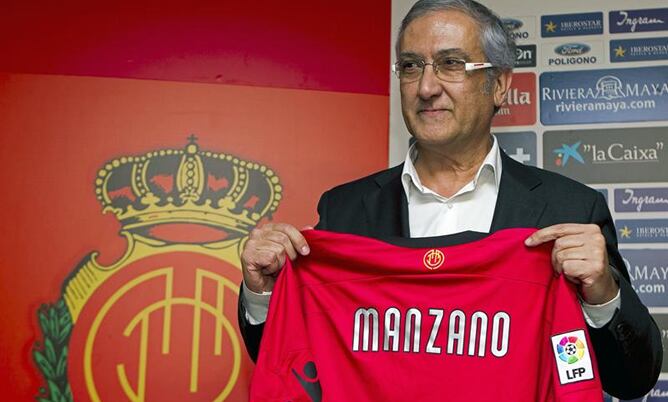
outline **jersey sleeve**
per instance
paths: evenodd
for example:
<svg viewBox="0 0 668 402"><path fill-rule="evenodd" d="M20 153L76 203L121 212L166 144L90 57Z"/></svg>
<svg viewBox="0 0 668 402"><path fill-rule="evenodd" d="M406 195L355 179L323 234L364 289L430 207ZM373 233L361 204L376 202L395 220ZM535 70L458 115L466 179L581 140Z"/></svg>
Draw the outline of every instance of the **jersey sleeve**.
<svg viewBox="0 0 668 402"><path fill-rule="evenodd" d="M552 368L552 385L556 402L586 402L602 400L601 386L596 359L575 286L566 279L563 274L553 281L550 291L552 311L548 346L549 350L546 357Z"/></svg>
<svg viewBox="0 0 668 402"><path fill-rule="evenodd" d="M275 284L270 302L268 315L260 348L258 360L252 376L250 391L250 402L285 402L289 401L300 402L312 402L321 400L322 394L305 327L305 317L302 308L302 295L298 277L291 262L287 261Z"/></svg>

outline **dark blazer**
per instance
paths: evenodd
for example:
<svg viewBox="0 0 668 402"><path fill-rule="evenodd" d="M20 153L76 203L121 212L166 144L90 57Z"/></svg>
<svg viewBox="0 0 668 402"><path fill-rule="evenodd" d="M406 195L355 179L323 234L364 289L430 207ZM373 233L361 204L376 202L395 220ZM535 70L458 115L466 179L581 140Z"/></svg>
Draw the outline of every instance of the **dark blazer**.
<svg viewBox="0 0 668 402"><path fill-rule="evenodd" d="M631 286L627 269L618 250L615 229L605 200L601 194L575 181L554 173L520 164L501 151L502 171L499 192L490 232L513 227L532 227L541 228L560 223L594 223L600 226L606 241L610 264L615 267L621 291L622 306L607 325L599 329L589 328L604 390L610 394L622 399L638 398L648 392L657 381L661 366L662 356L661 336L657 326ZM402 164L395 167L334 188L323 194L318 205L320 220L315 228L379 238L396 236L409 237L408 206L401 182ZM243 305L239 302L239 320L241 332L250 355L255 360L257 356L263 325L252 326L247 322Z"/></svg>

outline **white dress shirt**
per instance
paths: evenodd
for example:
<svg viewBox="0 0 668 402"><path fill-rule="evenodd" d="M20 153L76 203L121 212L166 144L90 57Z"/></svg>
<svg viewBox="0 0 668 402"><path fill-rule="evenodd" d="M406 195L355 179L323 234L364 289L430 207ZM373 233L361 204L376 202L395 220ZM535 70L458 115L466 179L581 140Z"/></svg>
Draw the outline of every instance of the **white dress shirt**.
<svg viewBox="0 0 668 402"><path fill-rule="evenodd" d="M502 169L498 144L494 138L493 145L476 174L473 180L465 185L451 197L447 198L436 193L422 184L413 162L417 161L417 149L414 144L409 149L404 165L401 178L408 204L410 237L426 237L447 235L467 231L489 233L497 198Z"/></svg>
<svg viewBox="0 0 668 402"><path fill-rule="evenodd" d="M410 237L426 237L447 235L465 231L472 231L488 233L490 230L500 184L502 169L500 150L497 139L493 136L493 144L473 180L465 185L451 197L443 197L422 184L413 163L417 160L417 149L414 144L408 150L401 177L408 204ZM244 283L244 295L243 302L246 308L246 318L254 325L265 322L271 292L256 293L248 289ZM592 305L582 302L585 319L590 326L600 328L612 319L614 313L621 303L619 291L614 299L602 305Z"/></svg>

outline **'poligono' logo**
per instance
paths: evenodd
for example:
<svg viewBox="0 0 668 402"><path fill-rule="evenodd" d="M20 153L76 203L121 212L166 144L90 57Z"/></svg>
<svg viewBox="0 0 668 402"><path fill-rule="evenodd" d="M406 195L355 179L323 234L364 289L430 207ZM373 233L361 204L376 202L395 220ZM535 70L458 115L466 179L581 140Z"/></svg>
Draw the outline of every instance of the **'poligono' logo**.
<svg viewBox="0 0 668 402"><path fill-rule="evenodd" d="M566 43L555 48L555 53L564 56L579 56L583 55L587 53L591 50L591 47L585 44L579 43Z"/></svg>
<svg viewBox="0 0 668 402"><path fill-rule="evenodd" d="M563 66L586 65L599 64L603 60L604 50L603 42L599 41L594 41L586 43L577 42L563 43L546 43L542 45L549 50L544 51L542 59L545 66Z"/></svg>

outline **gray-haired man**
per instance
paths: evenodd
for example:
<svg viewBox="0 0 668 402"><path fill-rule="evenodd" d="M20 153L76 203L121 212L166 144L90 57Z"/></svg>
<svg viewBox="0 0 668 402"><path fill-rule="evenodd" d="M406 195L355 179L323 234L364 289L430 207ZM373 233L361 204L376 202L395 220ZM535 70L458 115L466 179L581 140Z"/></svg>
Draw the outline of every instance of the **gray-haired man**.
<svg viewBox="0 0 668 402"><path fill-rule="evenodd" d="M318 206L320 220L316 228L375 237L399 236L408 237L440 236L463 231L493 232L508 227L542 227L525 242L529 247L554 240L553 269L577 284L597 358L604 390L623 399L638 397L649 391L658 378L662 356L661 340L657 326L630 286L628 273L617 248L615 230L605 201L597 192L564 177L517 163L501 151L496 140L490 133L492 117L504 101L511 83L515 47L496 15L477 2L465 0L421 0L414 5L402 23L396 48L397 61L393 68L400 82L402 113L409 131L416 141L409 151L404 164L335 188L323 194ZM252 233L242 254L244 282L240 303L240 324L250 355L256 358L269 297L277 273L287 259L309 252L306 242L297 229L287 224L268 224Z"/></svg>

